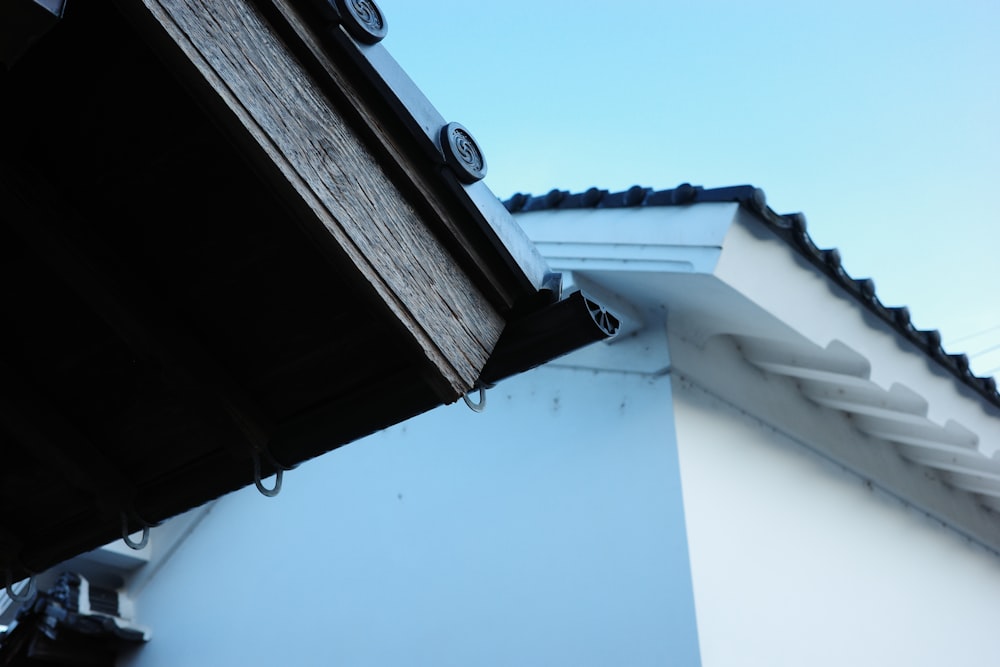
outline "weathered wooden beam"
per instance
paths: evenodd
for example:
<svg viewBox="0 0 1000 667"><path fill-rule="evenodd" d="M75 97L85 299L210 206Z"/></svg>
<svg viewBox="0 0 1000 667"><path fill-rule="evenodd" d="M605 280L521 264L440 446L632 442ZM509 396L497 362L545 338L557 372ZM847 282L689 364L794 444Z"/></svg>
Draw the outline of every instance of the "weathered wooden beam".
<svg viewBox="0 0 1000 667"><path fill-rule="evenodd" d="M480 279L479 285L493 304L506 312L523 302L526 294L532 295L542 286L534 281L548 273L547 264L493 194L482 184L463 183L446 163L440 133L447 123L381 44L360 43L333 16L327 0L250 0L262 11L313 78L335 102L346 101L339 107L385 164L396 165L397 183L422 205L423 213L435 229L451 242L449 249L464 266Z"/></svg>
<svg viewBox="0 0 1000 667"><path fill-rule="evenodd" d="M504 319L452 257L350 125L254 6L242 0L118 0L118 5L174 45L171 56L188 62L188 80L199 79L219 122L233 132L248 146L257 165L270 170L301 217L314 241L338 264L349 263L421 351L434 372L440 398L448 402L471 389L502 331Z"/></svg>

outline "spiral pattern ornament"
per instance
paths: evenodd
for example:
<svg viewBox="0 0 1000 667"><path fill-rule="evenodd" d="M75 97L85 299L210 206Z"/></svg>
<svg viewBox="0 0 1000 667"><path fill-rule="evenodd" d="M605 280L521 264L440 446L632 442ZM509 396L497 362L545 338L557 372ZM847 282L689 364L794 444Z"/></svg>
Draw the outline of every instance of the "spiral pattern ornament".
<svg viewBox="0 0 1000 667"><path fill-rule="evenodd" d="M343 25L351 36L360 42L371 45L381 41L387 35L387 22L378 5L372 0L337 0L337 4Z"/></svg>
<svg viewBox="0 0 1000 667"><path fill-rule="evenodd" d="M465 163L473 169L482 169L483 163L483 158L474 142L469 134L461 130L454 130L453 135L458 155Z"/></svg>
<svg viewBox="0 0 1000 667"><path fill-rule="evenodd" d="M469 131L459 123L450 123L442 128L441 139L441 146L445 157L445 161L463 183L470 184L483 179L486 174L487 167L485 159L481 150Z"/></svg>

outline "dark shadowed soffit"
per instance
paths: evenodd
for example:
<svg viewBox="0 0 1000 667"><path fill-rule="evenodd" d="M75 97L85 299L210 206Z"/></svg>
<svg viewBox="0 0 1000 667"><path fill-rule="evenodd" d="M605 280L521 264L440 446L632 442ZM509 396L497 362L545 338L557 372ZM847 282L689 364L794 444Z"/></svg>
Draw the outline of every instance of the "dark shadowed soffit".
<svg viewBox="0 0 1000 667"><path fill-rule="evenodd" d="M562 297L559 282L504 208L479 180L486 164L468 129L442 120L377 41L385 17L357 14L358 3L293 2L289 0L127 0L56 3L7 0L0 10L0 340L0 572L14 581L243 486L610 334L616 327L599 305L579 294Z"/></svg>

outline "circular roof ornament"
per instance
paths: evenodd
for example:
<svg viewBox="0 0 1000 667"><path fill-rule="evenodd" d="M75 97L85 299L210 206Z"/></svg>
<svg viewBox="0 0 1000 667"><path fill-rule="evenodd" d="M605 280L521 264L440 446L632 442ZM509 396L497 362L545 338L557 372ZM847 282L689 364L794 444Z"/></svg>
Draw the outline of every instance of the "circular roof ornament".
<svg viewBox="0 0 1000 667"><path fill-rule="evenodd" d="M341 17L344 27L353 38L362 43L372 45L384 39L387 33L387 24L384 14L373 0L336 0L336 5Z"/></svg>
<svg viewBox="0 0 1000 667"><path fill-rule="evenodd" d="M452 122L443 127L441 131L441 145L446 164L450 166L462 183L470 184L483 179L486 175L487 167L485 159L481 150L469 131L459 123Z"/></svg>

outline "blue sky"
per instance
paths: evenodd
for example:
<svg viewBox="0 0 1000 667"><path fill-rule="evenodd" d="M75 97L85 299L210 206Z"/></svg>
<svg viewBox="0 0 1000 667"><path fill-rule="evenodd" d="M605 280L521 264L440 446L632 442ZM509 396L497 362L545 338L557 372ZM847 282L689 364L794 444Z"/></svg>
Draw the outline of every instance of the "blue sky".
<svg viewBox="0 0 1000 667"><path fill-rule="evenodd" d="M1000 160L1000 2L973 0L945 5L917 0L821 3L766 2L632 3L425 0L378 0L390 24L384 45L445 117L468 126L484 150L489 166L486 184L501 198L520 192L542 194L551 189L626 188L635 184L662 189L686 182L709 187L749 183L762 188L777 212L802 211L817 245L840 247L847 271L856 277L872 277L885 304L909 306L917 327L940 329L949 350L974 354L1000 343L1000 311L994 277L1000 242L996 194ZM1000 349L973 357L973 369L982 374L1000 367Z"/></svg>

